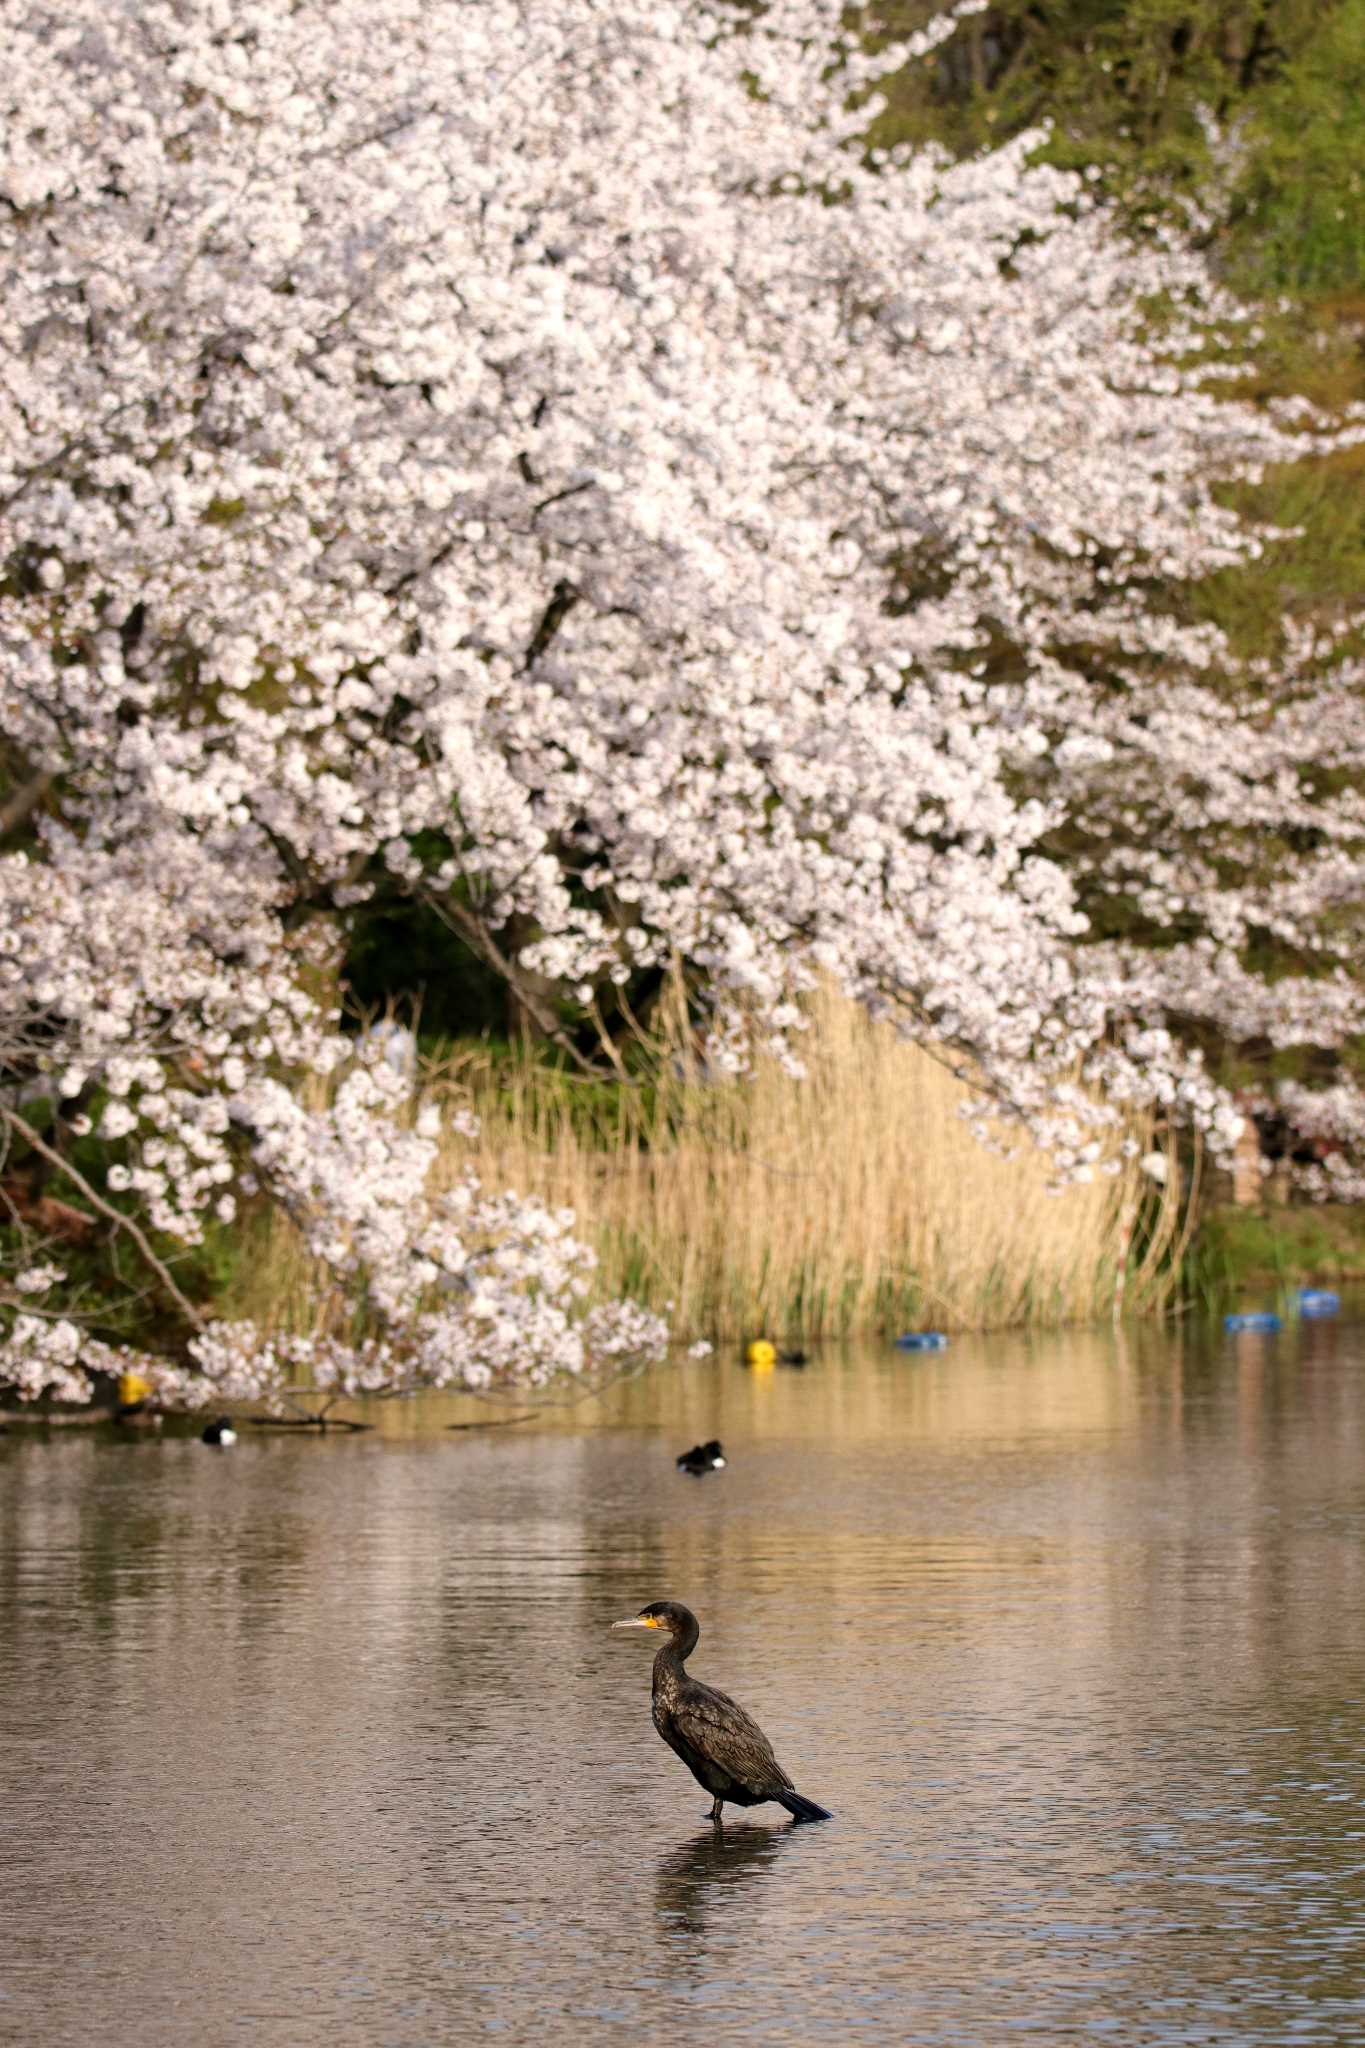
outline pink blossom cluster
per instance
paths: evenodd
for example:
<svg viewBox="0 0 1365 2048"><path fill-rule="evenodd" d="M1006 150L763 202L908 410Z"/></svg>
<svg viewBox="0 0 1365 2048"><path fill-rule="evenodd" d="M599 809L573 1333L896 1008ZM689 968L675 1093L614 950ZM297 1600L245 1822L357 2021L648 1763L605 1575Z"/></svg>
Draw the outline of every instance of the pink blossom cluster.
<svg viewBox="0 0 1365 2048"><path fill-rule="evenodd" d="M1291 704L1218 695L1219 639L1154 610L1150 590L1253 557L1268 541L1228 511L1214 487L1320 443L1316 421L1259 413L1222 395L1192 353L1241 318L1178 240L1119 241L1080 178L1029 165L1031 137L971 163L860 150L874 79L906 53L864 54L848 14L824 0L684 7L679 0L503 0L435 10L418 0L4 0L0 210L0 718L35 801L12 807L0 853L0 1079L50 1078L78 1121L97 1092L112 1190L155 1230L192 1243L210 1213L229 1219L246 1173L298 1218L316 1254L377 1306L390 1335L365 1350L292 1355L240 1326L195 1335L196 1368L217 1384L270 1386L303 1365L336 1386L532 1382L661 1343L660 1326L626 1303L588 1314L568 1219L472 1185L430 1196L431 1138L409 1128L372 1062L353 1070L324 1112L304 1109L295 1077L336 1071L346 1049L315 994L345 915L380 886L420 896L509 978L581 1003L677 960L708 1017L717 1067L792 1041L803 995L825 976L940 1047L1082 1175L1116 1106L1168 1104L1225 1137L1238 1121L1178 1029L1191 1004L1276 1007L1239 959L1251 924L1288 928L1348 899L1361 856L1355 801L1298 773L1293 749L1344 762L1355 680L1305 658ZM1324 845L1281 877L1226 885L1212 843L1254 833L1267 790L1285 827L1309 813ZM1086 945L1092 895L1134 890L1151 919L1198 927L1183 953ZM1077 870L1056 843L1078 820L1089 850ZM1355 1029L1352 988L1342 984L1332 1029Z"/></svg>

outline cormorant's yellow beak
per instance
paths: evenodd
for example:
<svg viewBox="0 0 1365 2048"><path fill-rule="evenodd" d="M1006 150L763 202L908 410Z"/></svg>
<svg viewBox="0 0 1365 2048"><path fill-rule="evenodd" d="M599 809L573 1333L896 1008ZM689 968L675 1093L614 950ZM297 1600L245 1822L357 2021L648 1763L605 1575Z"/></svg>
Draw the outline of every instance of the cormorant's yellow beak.
<svg viewBox="0 0 1365 2048"><path fill-rule="evenodd" d="M611 1625L611 1632L638 1629L658 1629L665 1625L659 1617L638 1616L616 1622Z"/></svg>

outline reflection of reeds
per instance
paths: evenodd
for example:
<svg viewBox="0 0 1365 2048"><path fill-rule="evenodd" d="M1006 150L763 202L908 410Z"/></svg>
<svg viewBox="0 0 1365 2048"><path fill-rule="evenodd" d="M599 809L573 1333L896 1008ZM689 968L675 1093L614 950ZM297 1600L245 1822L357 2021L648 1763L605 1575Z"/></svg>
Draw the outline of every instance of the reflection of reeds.
<svg viewBox="0 0 1365 2048"><path fill-rule="evenodd" d="M1168 1186L1159 1192L1135 1167L1050 1195L1048 1161L1022 1144L1007 1158L980 1145L959 1115L966 1091L935 1059L838 997L822 996L801 1049L807 1075L795 1080L768 1061L741 1083L710 1083L687 1058L663 1059L649 1084L589 1083L549 1069L529 1051L502 1057L467 1051L446 1066L439 1087L453 1086L482 1118L478 1140L450 1138L440 1165L448 1181L473 1170L487 1188L526 1191L576 1211L579 1232L599 1252L598 1291L672 1307L677 1335L729 1338L763 1329L795 1337L898 1330L913 1322L957 1329L1082 1321L1153 1308L1166 1300L1182 1207L1173 1149ZM239 1278L226 1312L253 1316L275 1331L357 1335L363 1318L306 1255L291 1224L273 1220Z"/></svg>

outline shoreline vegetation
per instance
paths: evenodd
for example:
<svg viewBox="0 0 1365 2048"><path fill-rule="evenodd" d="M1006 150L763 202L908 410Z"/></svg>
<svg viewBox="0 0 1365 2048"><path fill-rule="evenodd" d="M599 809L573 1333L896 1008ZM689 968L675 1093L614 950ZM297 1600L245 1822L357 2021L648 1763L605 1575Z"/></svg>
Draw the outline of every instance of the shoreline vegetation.
<svg viewBox="0 0 1365 2048"><path fill-rule="evenodd" d="M697 1340L734 1348L757 1331L810 1341L885 1337L928 1324L958 1333L1220 1314L1246 1292L1365 1277L1365 1211L1355 1204L1285 1203L1270 1191L1255 1205L1234 1204L1187 1137L1141 1116L1116 1130L1092 1180L1058 1187L1046 1157L1019 1128L997 1127L984 1139L967 1119L971 1093L929 1049L905 1039L829 988L813 1000L798 1076L765 1058L742 1080L712 1081L678 1033L631 1079L587 1080L550 1061L538 1039L455 1041L427 1061L427 1092L474 1111L479 1137L446 1143L435 1178L448 1186L465 1174L575 1212L577 1232L596 1252L593 1298L628 1296L671 1318L675 1348ZM225 1278L221 1311L282 1335L364 1337L363 1322L278 1208L259 1218L241 1259ZM1143 1169L1157 1155L1164 1161L1164 1181Z"/></svg>
<svg viewBox="0 0 1365 2048"><path fill-rule="evenodd" d="M15 96L78 111L22 172L9 217L18 359L47 350L17 411L0 584L18 667L0 743L0 939L0 1340L21 1389L69 1400L140 1346L170 1386L199 1371L235 1401L296 1369L353 1389L421 1368L542 1390L577 1360L712 1345L1204 1317L1307 1283L1365 1278L1365 997L1361 996L1365 673L1365 0L989 3L891 0L884 25L919 37L868 137L886 161L828 155L849 109L839 84L815 146L803 43L778 22L762 92L712 44L689 54L757 167L811 149L749 216L671 67L686 38L626 9L636 82L606 116L572 9L545 17L576 149L615 175L643 135L683 203L649 189L628 271L592 208L540 248L564 180L536 88L503 80L477 151L450 128L447 107L487 108L479 31L393 41L365 121L377 136L430 95L434 119L413 158L463 196L408 240L408 141L355 166L342 107L312 137L276 118L290 66L345 73L374 31L345 8L282 15L270 56L243 44L242 92L278 155L267 213L206 225L216 180L255 178L251 123L131 41L124 126L87 161L88 39L24 46ZM983 1147L947 1067L826 989L800 1029L810 947L821 971L908 1012L1057 1144L1070 1185L1018 1125ZM1084 1071L1145 1108L1103 1137L1041 1097ZM728 339L715 310L734 282L695 227L713 204L753 263ZM1233 1205L1221 1169L1240 1115L1275 1168L1258 1201ZM711 1073L695 1048L714 1026L713 1047L790 1039L803 1080L766 1057L741 1081ZM355 1034L359 1015L420 1027L405 1076ZM387 253L384 291L350 294L359 221ZM210 286L253 308L250 349L223 344ZM327 375L294 388L306 333L327 335ZM471 179L500 164L494 242ZM770 318L826 229L833 239L780 319ZM596 1260L583 1294L562 1211ZM64 314L85 276L99 319Z"/></svg>
<svg viewBox="0 0 1365 2048"><path fill-rule="evenodd" d="M576 1228L597 1254L594 1294L627 1296L671 1317L676 1341L731 1343L763 1330L811 1339L896 1333L918 1323L959 1330L1075 1323L1164 1310L1173 1302L1186 1212L1173 1148L1164 1186L1139 1167L1155 1144L1147 1119L1129 1130L1131 1157L1119 1158L1122 1129L1112 1139L1112 1170L1052 1192L1049 1161L1016 1129L983 1143L963 1117L970 1093L933 1055L830 991L815 999L799 1077L764 1059L747 1079L717 1083L678 1053L656 1061L648 1083L586 1083L542 1061L533 1045L456 1048L434 1086L456 1092L481 1120L478 1139L449 1145L437 1170L449 1182L471 1168L486 1186L508 1187L577 1213ZM352 1315L286 1218L273 1211L231 1285L226 1311L285 1335L359 1337Z"/></svg>
<svg viewBox="0 0 1365 2048"><path fill-rule="evenodd" d="M1210 1205L1199 1218L1186 1263L1184 1291L1189 1301L1216 1309L1249 1291L1365 1279L1365 1214L1358 1205L1291 1206L1269 1201L1255 1206Z"/></svg>

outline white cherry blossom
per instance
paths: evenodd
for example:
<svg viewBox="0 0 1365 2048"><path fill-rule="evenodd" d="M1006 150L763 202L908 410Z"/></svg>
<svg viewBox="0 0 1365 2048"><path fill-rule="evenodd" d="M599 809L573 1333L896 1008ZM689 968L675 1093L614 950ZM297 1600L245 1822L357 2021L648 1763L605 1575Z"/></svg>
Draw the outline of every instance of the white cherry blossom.
<svg viewBox="0 0 1365 2048"><path fill-rule="evenodd" d="M1235 339L1240 317L1177 241L1120 242L1080 179L1029 165L1031 137L972 163L863 153L869 85L905 52L869 55L828 0L690 9L673 0L504 0L434 9L418 0L0 0L8 61L0 85L0 722L22 775L0 844L0 1104L11 1143L30 1133L16 1091L47 1076L77 1121L97 1096L115 1229L169 1290L175 1275L148 1235L189 1244L253 1187L289 1208L316 1254L375 1307L382 1337L304 1351L185 1314L192 1368L157 1384L264 1392L300 1368L341 1389L543 1381L658 1350L662 1327L628 1304L584 1311L585 1256L562 1215L473 1183L433 1196L431 1119L410 1130L393 1067L352 1053L321 997L347 915L380 891L423 898L535 1005L547 990L588 1010L641 972L682 964L718 1073L739 1067L752 1040L788 1049L804 994L825 976L938 1046L1075 1170L1091 1171L1096 1122L1155 1102L1227 1139L1238 1113L1201 1068L1189 1018L1334 1045L1361 1026L1353 973L1271 987L1245 964L1249 932L1322 933L1360 896L1359 677L1302 647L1250 706L1218 692L1222 642L1154 610L1151 591L1251 557L1268 542L1226 509L1214 486L1321 443L1319 423L1229 401L1191 355L1214 323ZM3 1369L26 1391L71 1388L104 1351L70 1323L15 1314ZM1318 836L1311 859L1230 880L1215 850L1264 824ZM1095 898L1108 892L1188 938L1167 949L1087 944ZM303 1073L338 1077L330 1108L303 1108ZM1157 299L1170 310L1159 348L1143 323Z"/></svg>

